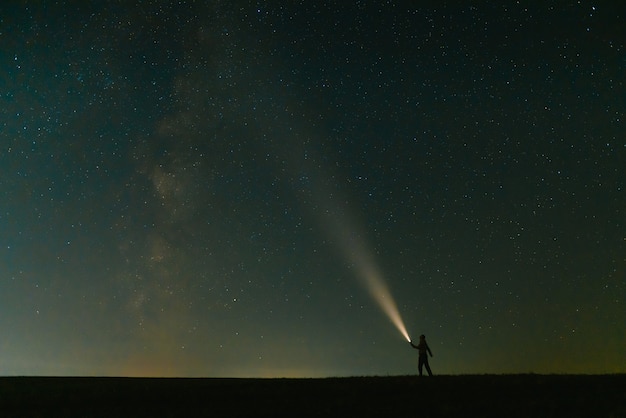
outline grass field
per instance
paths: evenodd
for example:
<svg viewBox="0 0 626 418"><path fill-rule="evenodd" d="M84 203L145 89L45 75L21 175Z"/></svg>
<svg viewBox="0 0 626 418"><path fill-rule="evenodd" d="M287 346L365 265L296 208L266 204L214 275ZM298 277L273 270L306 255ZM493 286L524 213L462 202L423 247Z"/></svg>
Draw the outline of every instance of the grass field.
<svg viewBox="0 0 626 418"><path fill-rule="evenodd" d="M44 377L0 377L0 417L204 417L249 417L272 416L315 417L329 416L361 418L365 416L444 417L480 416L485 417L626 417L626 375L579 376L575 375L474 375L468 376L436 376L431 378L410 376L309 379L191 379Z"/></svg>

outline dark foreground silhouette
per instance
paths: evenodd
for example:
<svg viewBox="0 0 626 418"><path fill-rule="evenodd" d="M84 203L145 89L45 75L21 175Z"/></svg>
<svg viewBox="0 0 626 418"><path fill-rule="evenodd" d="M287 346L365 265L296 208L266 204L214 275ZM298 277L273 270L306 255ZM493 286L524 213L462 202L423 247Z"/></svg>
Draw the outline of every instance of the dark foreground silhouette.
<svg viewBox="0 0 626 418"><path fill-rule="evenodd" d="M221 417L293 416L298 417L362 417L366 416L443 417L475 416L490 417L626 417L626 375L579 376L575 375L483 375L479 376L438 376L428 379L420 379L414 376L311 379L180 379L122 378L8 377L0 378L0 417Z"/></svg>
<svg viewBox="0 0 626 418"><path fill-rule="evenodd" d="M433 356L432 352L426 341L424 333L419 337L419 341L418 345L414 345L412 341L409 341L411 347L418 350L419 352L418 368L419 376L423 376L423 367L425 366L427 372L429 376L433 376L430 366L429 367L428 355Z"/></svg>

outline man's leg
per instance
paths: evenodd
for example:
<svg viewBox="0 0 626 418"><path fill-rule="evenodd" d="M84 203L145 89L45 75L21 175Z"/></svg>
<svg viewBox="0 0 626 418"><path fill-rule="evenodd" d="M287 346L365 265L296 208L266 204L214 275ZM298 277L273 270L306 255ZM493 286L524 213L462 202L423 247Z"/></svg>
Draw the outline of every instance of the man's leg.
<svg viewBox="0 0 626 418"><path fill-rule="evenodd" d="M429 376L432 376L432 373L427 359L426 358L425 365L425 366Z"/></svg>

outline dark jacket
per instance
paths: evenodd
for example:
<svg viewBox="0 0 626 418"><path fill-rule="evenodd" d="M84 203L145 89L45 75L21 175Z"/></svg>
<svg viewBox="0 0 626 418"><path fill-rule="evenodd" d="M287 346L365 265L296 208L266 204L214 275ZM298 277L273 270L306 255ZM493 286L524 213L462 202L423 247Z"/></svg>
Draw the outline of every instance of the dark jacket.
<svg viewBox="0 0 626 418"><path fill-rule="evenodd" d="M419 344L417 346L415 345L411 342L411 346L419 351L419 355L422 356L426 356L428 352L432 358L432 353L428 345L425 340L421 340Z"/></svg>

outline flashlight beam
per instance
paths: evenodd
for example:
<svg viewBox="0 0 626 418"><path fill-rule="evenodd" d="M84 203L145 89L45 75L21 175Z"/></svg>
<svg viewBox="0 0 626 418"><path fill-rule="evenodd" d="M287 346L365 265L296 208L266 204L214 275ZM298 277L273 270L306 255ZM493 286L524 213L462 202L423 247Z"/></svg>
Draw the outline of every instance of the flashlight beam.
<svg viewBox="0 0 626 418"><path fill-rule="evenodd" d="M346 257L350 260L357 269L357 277L383 312L408 342L412 341L411 340L393 297L386 284L374 260L374 256L366 247L364 240L355 235L357 228L351 225L345 215L341 220L335 217L335 221L341 221L336 223L333 233L338 240Z"/></svg>
<svg viewBox="0 0 626 418"><path fill-rule="evenodd" d="M396 304L389 290L380 273L372 261L371 257L367 257L362 245L358 244L353 252L351 252L350 257L357 267L359 271L359 277L363 280L364 284L370 295L393 324L409 343L411 340L405 326Z"/></svg>
<svg viewBox="0 0 626 418"><path fill-rule="evenodd" d="M330 236L334 238L346 258L352 262L357 268L357 277L383 312L406 340L410 342L410 338L394 300L374 260L373 254L367 248L363 239L359 239L359 229L350 221L355 218L348 216L348 208L333 198L333 190L328 191L324 185L330 182L322 181L325 176L318 168L306 163L304 168L317 175L312 177L311 188L313 199L321 209L315 211L321 226L325 228ZM299 161L292 166L294 172L299 173L303 170L303 166L297 165L303 163ZM292 156L287 154L286 161L294 161ZM307 161L314 161L314 158ZM318 181L313 181L318 177Z"/></svg>
<svg viewBox="0 0 626 418"><path fill-rule="evenodd" d="M371 272L366 276L367 286L368 290L373 298L377 303L393 324L400 332L409 343L411 341L395 302L390 292L385 284L380 277L373 272Z"/></svg>

